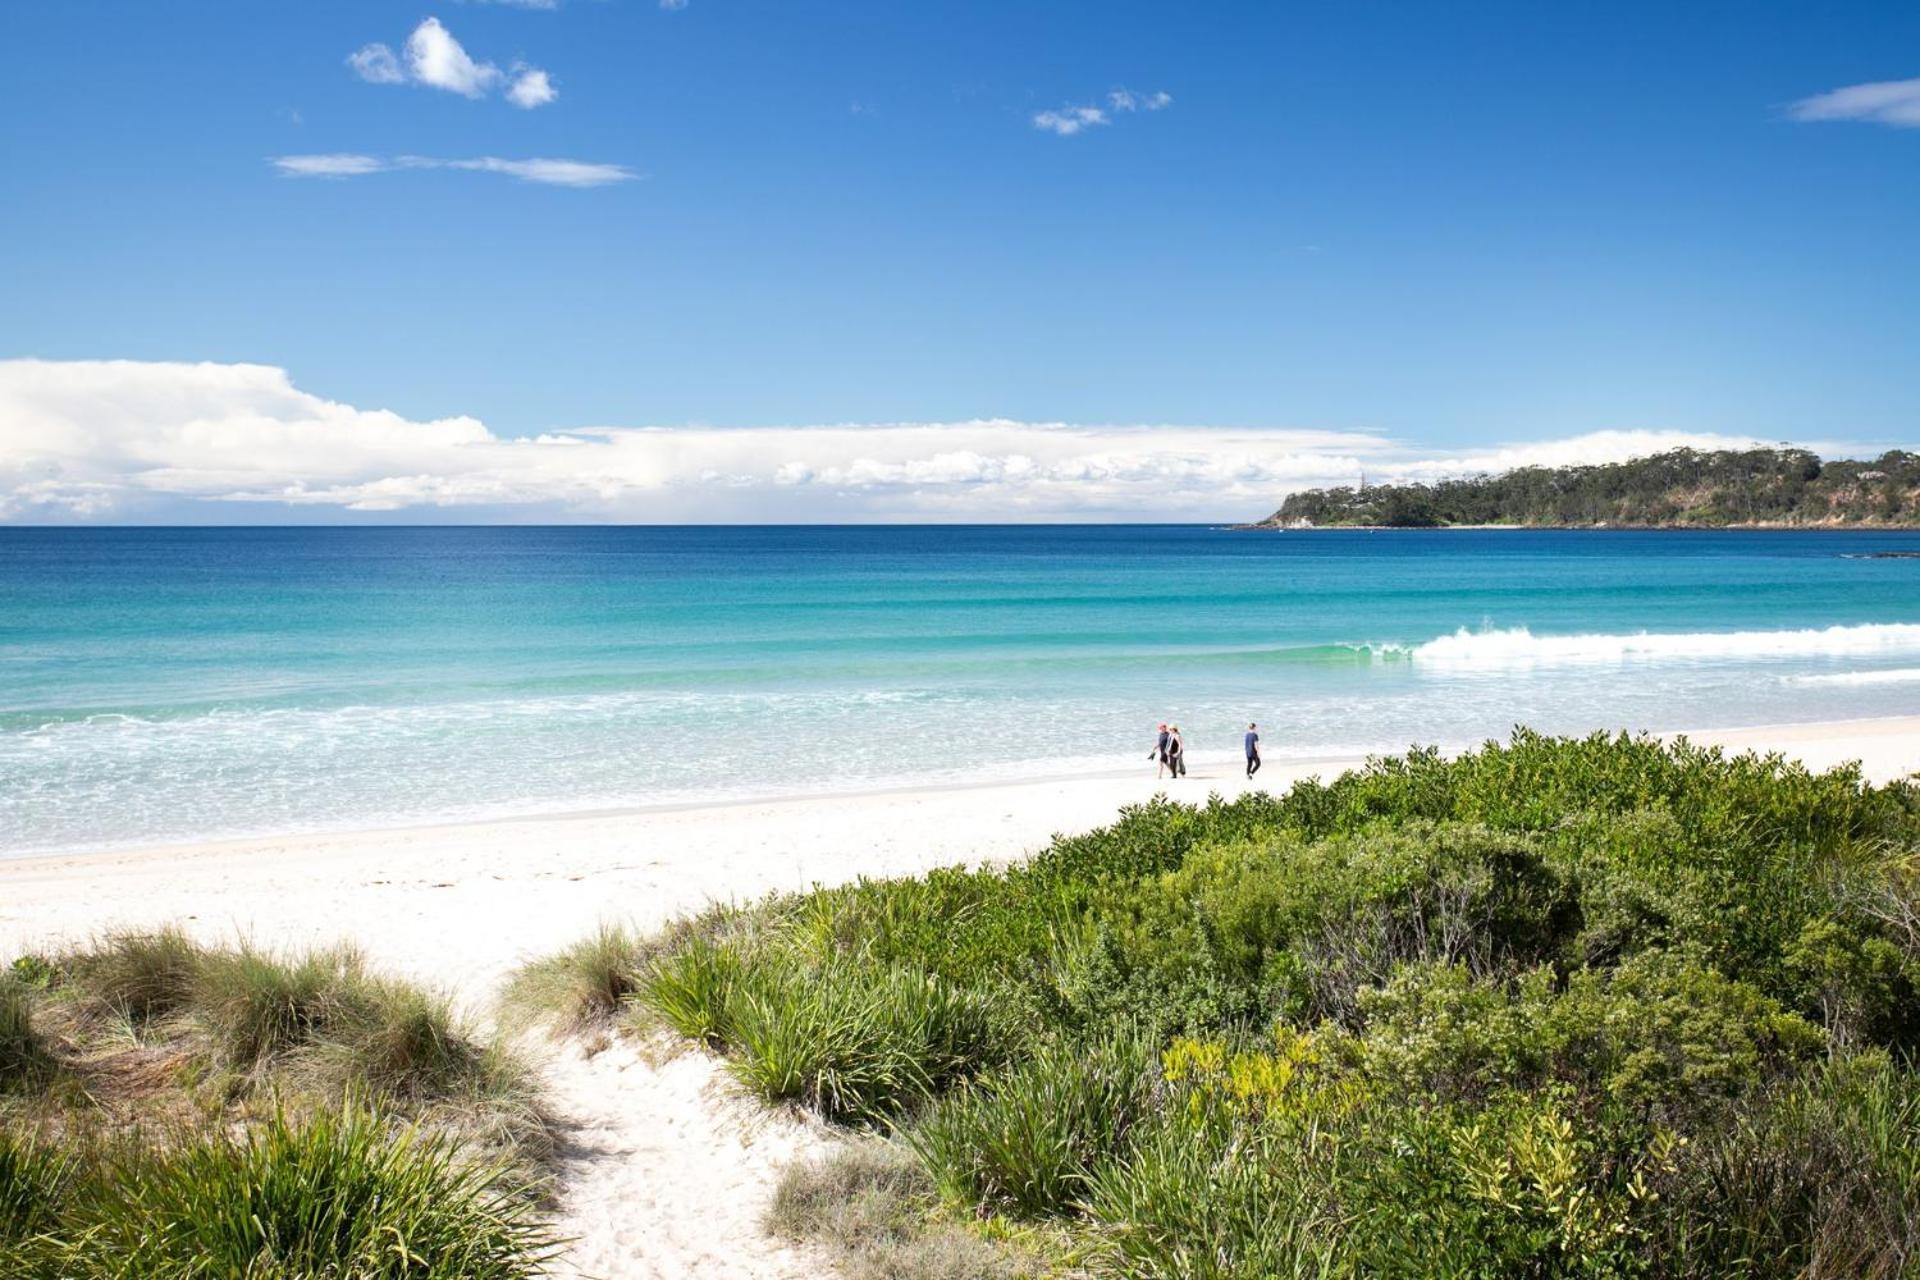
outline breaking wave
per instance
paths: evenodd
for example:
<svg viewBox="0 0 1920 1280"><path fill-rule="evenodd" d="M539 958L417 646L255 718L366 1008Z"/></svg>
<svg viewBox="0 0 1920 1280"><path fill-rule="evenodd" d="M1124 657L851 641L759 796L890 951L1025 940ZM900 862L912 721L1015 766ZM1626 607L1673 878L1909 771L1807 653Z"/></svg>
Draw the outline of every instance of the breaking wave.
<svg viewBox="0 0 1920 1280"><path fill-rule="evenodd" d="M1826 658L1920 653L1920 624L1865 624L1817 629L1719 632L1600 634L1537 636L1524 627L1475 631L1464 628L1414 647L1410 654L1417 664L1485 667L1723 659Z"/></svg>

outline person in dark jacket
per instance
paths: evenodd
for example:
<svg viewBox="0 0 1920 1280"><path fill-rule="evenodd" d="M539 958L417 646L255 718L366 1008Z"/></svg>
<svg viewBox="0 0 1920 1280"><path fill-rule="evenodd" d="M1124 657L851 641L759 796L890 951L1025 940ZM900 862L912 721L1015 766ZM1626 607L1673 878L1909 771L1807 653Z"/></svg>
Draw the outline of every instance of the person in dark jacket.
<svg viewBox="0 0 1920 1280"><path fill-rule="evenodd" d="M1170 739L1168 725L1164 722L1159 724L1156 742L1149 758L1157 762L1156 779L1163 777L1168 763L1168 751Z"/></svg>

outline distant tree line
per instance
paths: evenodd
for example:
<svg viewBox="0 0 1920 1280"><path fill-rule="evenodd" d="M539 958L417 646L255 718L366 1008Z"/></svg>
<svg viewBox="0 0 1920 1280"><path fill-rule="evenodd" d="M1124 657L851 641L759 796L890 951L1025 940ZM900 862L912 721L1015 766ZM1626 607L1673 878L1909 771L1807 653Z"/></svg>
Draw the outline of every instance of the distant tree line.
<svg viewBox="0 0 1920 1280"><path fill-rule="evenodd" d="M1896 449L1872 461L1823 461L1807 450L1781 448L1723 452L1681 449L1623 463L1555 468L1526 467L1499 474L1420 484L1343 487L1299 492L1289 496L1264 525L1431 527L1458 525L1661 527L1920 525L1920 454Z"/></svg>

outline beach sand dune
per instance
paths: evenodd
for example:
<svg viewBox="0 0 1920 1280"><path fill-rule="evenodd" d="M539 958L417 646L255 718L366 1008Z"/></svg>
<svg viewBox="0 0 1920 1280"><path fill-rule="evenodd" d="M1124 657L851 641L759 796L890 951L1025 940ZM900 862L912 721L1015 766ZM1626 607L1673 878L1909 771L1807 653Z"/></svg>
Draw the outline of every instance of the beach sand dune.
<svg viewBox="0 0 1920 1280"><path fill-rule="evenodd" d="M521 963L564 946L606 920L648 927L705 904L852 878L1019 857L1057 833L1089 829L1159 792L1195 801L1245 790L1240 765L1195 762L1190 778L1158 784L1147 768L1134 775L341 833L0 861L0 958L111 929L177 923L202 938L289 947L351 940L379 966L437 985L484 1019L505 976ZM617 1040L604 1046L541 1046L553 1102L570 1131L562 1231L578 1240L567 1263L573 1275L605 1277L802 1277L822 1274L821 1261L764 1236L758 1222L781 1165L832 1140L802 1117L760 1112L734 1096L711 1058ZM1875 781L1920 771L1920 717L1700 733L1693 738L1739 750L1780 751L1819 769L1856 758ZM1336 774L1358 760L1270 763L1258 780L1262 789L1280 790L1301 776Z"/></svg>

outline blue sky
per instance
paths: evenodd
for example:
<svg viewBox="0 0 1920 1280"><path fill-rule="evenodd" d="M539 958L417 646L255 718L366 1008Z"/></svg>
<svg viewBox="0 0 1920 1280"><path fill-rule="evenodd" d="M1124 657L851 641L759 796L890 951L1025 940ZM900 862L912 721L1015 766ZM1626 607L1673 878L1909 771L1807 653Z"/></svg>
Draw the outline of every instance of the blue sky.
<svg viewBox="0 0 1920 1280"><path fill-rule="evenodd" d="M550 10L497 2L114 3L11 3L1 15L0 357L258 364L283 370L301 392L417 423L468 415L498 438L595 426L970 422L1191 425L1345 432L1446 453L1619 430L1913 444L1920 388L1920 126L1880 99L1796 120L1793 103L1849 86L1920 78L1920 8L1910 4L1051 4L558 0ZM421 83L369 83L348 64L357 50L384 43L404 78L408 40L428 18L497 77L473 96ZM541 159L619 167L633 179L572 187L447 162ZM274 157L428 157L353 177L288 176ZM529 109L505 95L529 67L544 70L557 98ZM1095 107L1107 118L1063 137L1036 116Z"/></svg>

